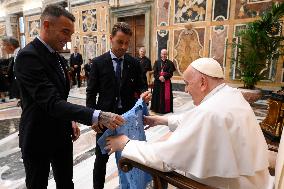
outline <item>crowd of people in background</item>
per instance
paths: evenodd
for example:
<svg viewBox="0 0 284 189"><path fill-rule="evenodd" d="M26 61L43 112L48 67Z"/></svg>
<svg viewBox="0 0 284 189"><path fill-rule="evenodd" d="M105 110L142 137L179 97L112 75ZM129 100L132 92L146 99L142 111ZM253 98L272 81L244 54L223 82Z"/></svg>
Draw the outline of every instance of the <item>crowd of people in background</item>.
<svg viewBox="0 0 284 189"><path fill-rule="evenodd" d="M20 99L20 96L14 72L14 68L15 60L20 49L19 42L16 38L12 37L4 37L2 40L2 51L6 53L11 55L10 58L4 59L0 59L0 94L1 102L5 102L7 101ZM19 100L18 106L20 106L20 102Z"/></svg>
<svg viewBox="0 0 284 189"><path fill-rule="evenodd" d="M151 109L154 112L163 114L166 113L173 112L173 103L172 86L170 80L173 75L175 68L173 62L168 59L167 50L162 48L160 58L156 60L152 68L151 60L146 56L146 47L142 47L138 49L139 55L136 59L140 64L142 71L142 75L145 89L149 89L153 90L153 95ZM2 50L5 54L9 55L9 58L4 58L0 59L0 103L8 102L10 101L19 100L18 106L20 106L20 96L14 72L14 65L17 54L20 49L19 42L16 38L12 37L6 37L2 39ZM70 86L71 88L75 86L79 88L83 85L88 86L93 59L83 60L82 55L79 51L78 47L74 46L73 49L73 53L71 53L68 63L68 73L67 75L70 81Z"/></svg>
<svg viewBox="0 0 284 189"><path fill-rule="evenodd" d="M153 65L153 71L151 61L146 55L146 47L142 47L138 49L139 55L136 59L140 64L142 70L142 74L144 86L145 89L149 89L153 90L153 94L151 106L151 111L162 114L166 113L173 112L173 101L172 86L170 80L173 75L175 68L173 62L168 59L168 53L166 49L162 49L160 53L160 57ZM18 100L18 106L20 106L20 96L14 72L14 66L15 60L20 49L19 45L19 41L15 38L11 37L6 37L2 39L2 51L9 55L9 58L3 59L5 58L0 59L0 103ZM89 82L92 64L94 60L90 59L84 61L79 51L78 47L74 46L73 49L73 53L71 53L68 63L68 72L67 76L70 81L70 88L75 87L80 88L82 85L87 86Z"/></svg>

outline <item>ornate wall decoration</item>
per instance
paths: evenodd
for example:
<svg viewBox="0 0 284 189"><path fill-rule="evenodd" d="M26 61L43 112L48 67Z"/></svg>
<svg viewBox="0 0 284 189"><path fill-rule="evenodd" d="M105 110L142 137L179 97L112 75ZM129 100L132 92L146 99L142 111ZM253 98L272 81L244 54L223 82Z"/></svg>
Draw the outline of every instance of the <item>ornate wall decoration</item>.
<svg viewBox="0 0 284 189"><path fill-rule="evenodd" d="M78 33L80 30L80 21L79 16L80 18L80 12L76 10L77 11L73 11L72 13L76 19L74 25L75 33Z"/></svg>
<svg viewBox="0 0 284 189"><path fill-rule="evenodd" d="M14 37L18 38L18 31L19 33L18 28L18 17L14 15L10 15L8 19L10 19L11 29L11 33L7 34L8 35L12 35Z"/></svg>
<svg viewBox="0 0 284 189"><path fill-rule="evenodd" d="M230 72L229 74L231 79L235 80L236 79L240 79L241 77L241 73L239 68L238 61L232 61L231 59L231 63ZM239 43L241 39L239 36L239 33L240 31L245 29L246 28L246 24L239 24L234 26L234 31L233 42ZM235 59L237 59L237 48L232 48L232 52L230 56L231 57Z"/></svg>
<svg viewBox="0 0 284 189"><path fill-rule="evenodd" d="M200 40L200 34L201 32L201 36L203 34L204 36L204 27L203 29L203 33L199 28L200 33L195 29L191 29L177 30L174 33L175 38L174 55L174 61L177 71L179 75L183 75L182 74L191 62L201 57L202 57L203 46Z"/></svg>
<svg viewBox="0 0 284 189"><path fill-rule="evenodd" d="M281 78L281 82L284 83L284 64L282 62L282 69Z"/></svg>
<svg viewBox="0 0 284 189"><path fill-rule="evenodd" d="M260 15L266 10L271 7L271 6L273 2L278 2L275 0L237 0L236 2L235 17L236 19L243 18L250 18L255 17Z"/></svg>
<svg viewBox="0 0 284 189"><path fill-rule="evenodd" d="M207 0L175 0L175 16L174 14L175 23L183 23L200 21L204 21L206 17L206 4Z"/></svg>
<svg viewBox="0 0 284 189"><path fill-rule="evenodd" d="M96 57L97 55L97 43L98 41L97 36L84 36L83 39L83 58L86 62L88 59L92 59Z"/></svg>
<svg viewBox="0 0 284 189"><path fill-rule="evenodd" d="M91 2L87 4L82 5L72 6L71 11L74 15L76 19L75 27L75 31L74 36L72 39L72 46L76 45L76 41L79 41L80 45L79 50L83 57L84 62L88 62L88 59L92 59L100 55L108 50L107 37L109 35L108 31L109 23L109 5L107 1L99 1L101 2L95 1L97 2Z"/></svg>
<svg viewBox="0 0 284 189"><path fill-rule="evenodd" d="M2 23L0 23L0 37L3 36L7 35L6 34L6 27L4 22Z"/></svg>
<svg viewBox="0 0 284 189"><path fill-rule="evenodd" d="M210 57L212 57L220 63L223 68L227 65L225 65L226 57L226 49L227 49L226 45L228 34L228 26L221 25L219 26L212 26L211 29L211 40L210 53Z"/></svg>
<svg viewBox="0 0 284 189"><path fill-rule="evenodd" d="M157 6L158 10L157 17L157 23L158 27L160 25L169 25L169 21L170 7L170 0L157 0Z"/></svg>
<svg viewBox="0 0 284 189"><path fill-rule="evenodd" d="M80 37L79 35L75 35L72 41L73 41L73 42L72 46L75 47L76 46L79 50L80 51L81 50Z"/></svg>
<svg viewBox="0 0 284 189"><path fill-rule="evenodd" d="M6 36L6 27L4 22L2 23L0 23L0 39L5 36ZM3 51L2 53L2 48L0 48L0 57L3 57L4 55ZM0 43L1 45L1 40Z"/></svg>
<svg viewBox="0 0 284 189"><path fill-rule="evenodd" d="M33 40L35 37L39 35L40 31L40 15L35 15L33 16L25 16L25 28L26 28L25 30L26 44Z"/></svg>
<svg viewBox="0 0 284 189"><path fill-rule="evenodd" d="M274 58L268 61L267 62L267 66L260 72L263 74L264 80L270 81L274 81L275 80L276 72L276 67L278 60L278 58ZM230 74L231 79L241 79L241 74L238 63L235 61L231 61L231 65ZM242 39L241 38L238 34L241 30L245 29L246 25L244 24L238 24L240 25L235 25L234 30L234 35L233 42L240 43ZM232 55L230 55L236 59L237 59L237 50L239 49L233 48L232 51ZM281 25L280 28L282 27ZM283 24L282 22L281 24ZM281 28L280 30L282 30Z"/></svg>
<svg viewBox="0 0 284 189"><path fill-rule="evenodd" d="M39 35L40 29L40 20L32 20L34 21L29 21L28 24L28 30L29 36L30 38L34 38Z"/></svg>
<svg viewBox="0 0 284 189"><path fill-rule="evenodd" d="M100 8L100 30L101 32L105 32L107 30L108 24L108 18L107 11L108 11L106 6L104 6Z"/></svg>
<svg viewBox="0 0 284 189"><path fill-rule="evenodd" d="M96 9L92 9L90 10L86 10L82 11L82 28L83 32L92 32L97 31L97 13Z"/></svg>
<svg viewBox="0 0 284 189"><path fill-rule="evenodd" d="M162 49L168 49L169 32L168 30L167 30L161 30L157 31L157 56L156 56L158 60L160 57L160 53Z"/></svg>
<svg viewBox="0 0 284 189"><path fill-rule="evenodd" d="M102 35L101 40L101 54L105 53L107 51L106 44L106 35Z"/></svg>
<svg viewBox="0 0 284 189"><path fill-rule="evenodd" d="M230 0L213 0L212 15L212 20L214 21L218 21L227 20L229 16Z"/></svg>

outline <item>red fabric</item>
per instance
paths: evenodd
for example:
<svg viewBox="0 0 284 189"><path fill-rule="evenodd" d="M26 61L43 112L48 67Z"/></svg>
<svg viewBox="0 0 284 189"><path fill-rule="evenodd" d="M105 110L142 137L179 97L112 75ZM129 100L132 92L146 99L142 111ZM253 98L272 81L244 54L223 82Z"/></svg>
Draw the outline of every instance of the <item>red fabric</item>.
<svg viewBox="0 0 284 189"><path fill-rule="evenodd" d="M165 80L164 83L164 94L165 100L164 98L165 102L165 112L170 112L170 103L171 105L170 98L170 93L171 95L170 91L171 93L170 88L170 80ZM160 72L160 76L164 76L169 73L165 72Z"/></svg>

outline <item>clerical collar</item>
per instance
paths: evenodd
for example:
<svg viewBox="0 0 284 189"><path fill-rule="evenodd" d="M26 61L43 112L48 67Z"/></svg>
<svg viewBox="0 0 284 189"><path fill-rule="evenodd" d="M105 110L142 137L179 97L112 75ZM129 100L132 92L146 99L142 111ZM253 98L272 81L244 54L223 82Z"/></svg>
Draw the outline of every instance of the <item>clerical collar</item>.
<svg viewBox="0 0 284 189"><path fill-rule="evenodd" d="M113 60L114 59L124 59L124 54L122 57L118 57L110 50L111 59Z"/></svg>
<svg viewBox="0 0 284 189"><path fill-rule="evenodd" d="M55 52L55 50L53 49L47 44L38 36L37 37L44 45L51 53Z"/></svg>
<svg viewBox="0 0 284 189"><path fill-rule="evenodd" d="M220 90L227 84L223 83L221 84L216 87L209 93L204 97L200 104L202 103L211 97Z"/></svg>

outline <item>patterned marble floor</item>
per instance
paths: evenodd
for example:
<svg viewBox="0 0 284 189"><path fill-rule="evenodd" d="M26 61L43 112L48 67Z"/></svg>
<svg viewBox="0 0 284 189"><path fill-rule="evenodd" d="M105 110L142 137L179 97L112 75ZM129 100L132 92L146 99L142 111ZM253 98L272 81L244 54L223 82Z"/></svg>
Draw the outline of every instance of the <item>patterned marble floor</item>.
<svg viewBox="0 0 284 189"><path fill-rule="evenodd" d="M16 106L17 102L13 100L13 102L4 103L0 104L0 181L0 189L21 189L25 188L24 183L25 174L20 152L18 146L18 125L21 112L20 108ZM80 125L81 131L81 136L74 144L74 178L75 188L92 189L92 171L95 158L94 151L96 133L87 126L83 125ZM174 92L174 114L178 114L187 110L193 107L191 97L185 93L181 92ZM105 187L107 189L113 189L118 188L118 177L117 168L115 162L114 155L111 155L107 166L106 182ZM164 126L157 126L146 131L147 140L152 141L158 140L169 132L168 128ZM85 105L85 88L75 88L71 90L68 101L78 104ZM252 106L259 121L263 120L267 112L267 105L266 100L261 100L252 105ZM55 183L52 177L52 173L51 172L48 189L55 189ZM168 114L164 116L171 115Z"/></svg>

